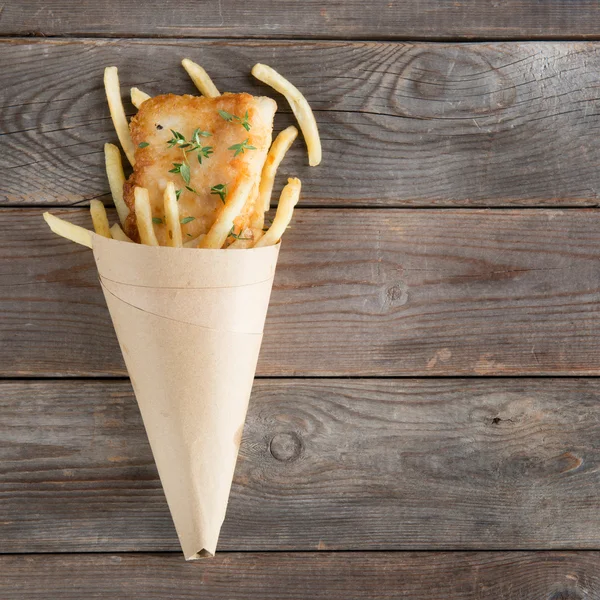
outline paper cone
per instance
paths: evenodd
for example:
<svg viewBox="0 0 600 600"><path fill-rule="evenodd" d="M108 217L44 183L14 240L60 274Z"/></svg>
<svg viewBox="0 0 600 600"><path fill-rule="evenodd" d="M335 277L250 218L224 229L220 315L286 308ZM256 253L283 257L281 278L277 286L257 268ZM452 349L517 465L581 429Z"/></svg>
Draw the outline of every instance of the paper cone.
<svg viewBox="0 0 600 600"><path fill-rule="evenodd" d="M93 251L106 300L139 406L169 507L185 557L190 560L214 554L226 509L262 337L263 329L279 250L279 246L247 250L198 250L147 246L111 240L93 234Z"/></svg>

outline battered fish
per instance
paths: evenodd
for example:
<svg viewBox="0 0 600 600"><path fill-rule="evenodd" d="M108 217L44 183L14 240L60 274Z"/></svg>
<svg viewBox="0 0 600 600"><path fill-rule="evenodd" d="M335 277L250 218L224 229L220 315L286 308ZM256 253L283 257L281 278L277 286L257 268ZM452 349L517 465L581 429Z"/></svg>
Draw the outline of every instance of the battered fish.
<svg viewBox="0 0 600 600"><path fill-rule="evenodd" d="M254 181L253 190L235 224L235 231L241 231L248 226L258 194L260 175L271 143L274 115L278 105L271 98L241 94L224 94L215 98L189 96L161 95L146 100L131 121L130 130L135 149L135 170L124 185L124 199L131 211L124 226L126 232L133 240L139 240L134 209L134 188L138 186L148 189L151 205L155 232L160 245L167 245L163 196L167 184L172 180L179 195L178 203L184 240L194 238L208 231L215 220L227 197L234 190L242 175L248 174Z"/></svg>

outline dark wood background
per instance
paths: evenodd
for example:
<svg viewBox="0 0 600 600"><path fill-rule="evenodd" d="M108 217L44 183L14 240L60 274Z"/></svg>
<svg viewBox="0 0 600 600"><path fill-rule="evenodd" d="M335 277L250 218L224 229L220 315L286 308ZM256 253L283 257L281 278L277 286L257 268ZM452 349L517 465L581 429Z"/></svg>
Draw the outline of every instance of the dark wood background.
<svg viewBox="0 0 600 600"><path fill-rule="evenodd" d="M82 0L9 0L0 12L0 599L253 599L600 600L600 240L600 42L600 7L590 0L375 1L285 2ZM253 396L217 558L187 565L182 557L89 252L50 234L40 216L44 209L89 226L86 206L93 197L110 202L103 169L102 143L115 139L102 88L103 66L118 64L124 90L134 84L151 94L194 91L179 63L184 56L202 63L222 90L265 92L248 74L255 61L272 64L302 89L315 110L325 148L323 166L309 170L302 141L297 142L278 175L303 178L303 200L282 249ZM278 130L294 120L279 97Z"/></svg>

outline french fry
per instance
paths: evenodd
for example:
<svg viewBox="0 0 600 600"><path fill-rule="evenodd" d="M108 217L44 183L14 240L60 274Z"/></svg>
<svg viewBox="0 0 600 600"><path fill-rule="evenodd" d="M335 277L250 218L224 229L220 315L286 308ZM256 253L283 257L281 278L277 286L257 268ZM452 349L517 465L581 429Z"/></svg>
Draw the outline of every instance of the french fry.
<svg viewBox="0 0 600 600"><path fill-rule="evenodd" d="M198 248L199 244L206 234L201 234L197 237L189 240L183 243L183 247L186 248Z"/></svg>
<svg viewBox="0 0 600 600"><path fill-rule="evenodd" d="M89 248L92 248L92 232L84 228L57 217L46 211L43 215L44 219L54 233L76 243L80 244Z"/></svg>
<svg viewBox="0 0 600 600"><path fill-rule="evenodd" d="M132 105L133 104L138 110L142 104L147 100L152 97L146 93L135 87L132 87L130 91Z"/></svg>
<svg viewBox="0 0 600 600"><path fill-rule="evenodd" d="M154 246L158 246L159 244L155 234L153 226L151 208L147 189L139 187L135 187L134 191L135 207L135 212L140 239L143 244Z"/></svg>
<svg viewBox="0 0 600 600"><path fill-rule="evenodd" d="M182 65L201 94L207 97L217 97L221 95L211 79L204 69L201 66L186 58L182 60Z"/></svg>
<svg viewBox="0 0 600 600"><path fill-rule="evenodd" d="M182 247L182 235L179 217L179 209L177 199L175 192L175 187L173 182L169 182L164 192L164 209L165 215L164 219L167 231L168 245L172 247Z"/></svg>
<svg viewBox="0 0 600 600"><path fill-rule="evenodd" d="M100 200L91 200L90 205L90 212L95 232L99 235L108 238L112 238L107 215L104 205Z"/></svg>
<svg viewBox="0 0 600 600"><path fill-rule="evenodd" d="M229 195L217 218L206 235L201 241L199 245L200 248L210 248L217 249L222 247L226 240L233 226L234 219L239 215L252 189L253 181L250 176L246 175L241 177L237 186Z"/></svg>
<svg viewBox="0 0 600 600"><path fill-rule="evenodd" d="M320 139L316 122L311 108L306 99L294 85L269 66L259 63L252 68L252 74L258 79L286 97L303 133L307 147L310 166L317 166L321 161L322 155Z"/></svg>
<svg viewBox="0 0 600 600"><path fill-rule="evenodd" d="M237 239L231 244L226 249L245 249L253 247L258 240L264 235L264 231L261 229L252 228L250 229L245 229L242 236Z"/></svg>
<svg viewBox="0 0 600 600"><path fill-rule="evenodd" d="M105 167L113 201L115 205L120 222L123 226L129 213L129 208L124 201L123 194L123 187L125 180L120 152L117 146L113 144L107 143L104 145L105 159Z"/></svg>
<svg viewBox="0 0 600 600"><path fill-rule="evenodd" d="M110 227L110 231L113 239L120 241L128 242L130 243L134 243L132 239L127 236L119 224L115 223Z"/></svg>
<svg viewBox="0 0 600 600"><path fill-rule="evenodd" d="M255 206L255 212L252 225L257 229L262 230L264 223L264 213L270 209L270 203L272 191L277 170L285 155L298 135L298 131L295 126L290 126L279 133L269 149L261 174L259 189L259 194Z"/></svg>
<svg viewBox="0 0 600 600"><path fill-rule="evenodd" d="M255 248L274 245L278 242L291 220L293 214L293 210L298 201L301 187L301 181L297 178L289 178L288 183L283 189L281 193L275 217L271 226L265 234L258 241L253 247Z"/></svg>
<svg viewBox="0 0 600 600"><path fill-rule="evenodd" d="M104 83L106 95L113 124L122 147L131 165L135 165L135 150L121 98L120 88L117 67L106 67L104 74Z"/></svg>

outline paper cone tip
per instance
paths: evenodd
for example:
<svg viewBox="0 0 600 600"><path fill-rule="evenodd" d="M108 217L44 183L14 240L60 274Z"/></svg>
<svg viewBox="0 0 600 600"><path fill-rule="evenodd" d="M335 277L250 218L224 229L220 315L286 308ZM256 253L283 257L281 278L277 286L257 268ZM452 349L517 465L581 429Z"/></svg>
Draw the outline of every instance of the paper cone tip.
<svg viewBox="0 0 600 600"><path fill-rule="evenodd" d="M214 556L214 552L212 552L212 553L205 549L203 549L198 552L196 552L190 555L185 555L185 560L189 561L200 560L206 558L213 558Z"/></svg>

